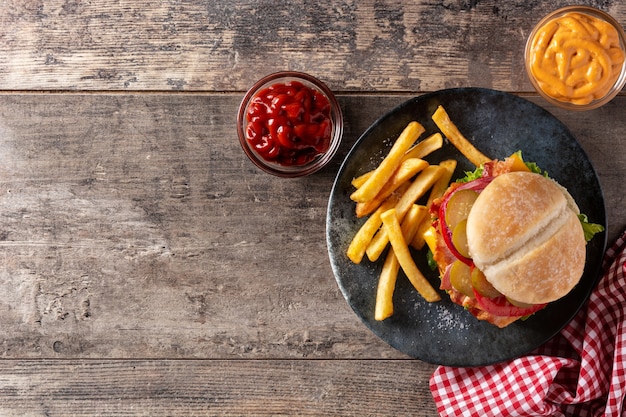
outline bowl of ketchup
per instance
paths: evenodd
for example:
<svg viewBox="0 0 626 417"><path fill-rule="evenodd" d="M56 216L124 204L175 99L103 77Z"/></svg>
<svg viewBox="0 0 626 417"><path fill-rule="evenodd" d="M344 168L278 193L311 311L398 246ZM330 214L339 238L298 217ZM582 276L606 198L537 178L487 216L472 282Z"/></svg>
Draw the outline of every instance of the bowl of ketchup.
<svg viewBox="0 0 626 417"><path fill-rule="evenodd" d="M266 172L281 177L298 177L311 174L321 169L330 161L338 149L342 135L343 125L341 109L333 93L323 82L308 74L291 71L282 71L265 76L252 86L243 98L238 111L238 136L244 152L255 165Z"/></svg>
<svg viewBox="0 0 626 417"><path fill-rule="evenodd" d="M525 63L528 76L536 90L550 103L569 110L590 110L606 104L618 94L626 83L626 36L622 27L612 16L602 10L586 6L568 6L554 11L541 19L529 35L525 50Z"/></svg>

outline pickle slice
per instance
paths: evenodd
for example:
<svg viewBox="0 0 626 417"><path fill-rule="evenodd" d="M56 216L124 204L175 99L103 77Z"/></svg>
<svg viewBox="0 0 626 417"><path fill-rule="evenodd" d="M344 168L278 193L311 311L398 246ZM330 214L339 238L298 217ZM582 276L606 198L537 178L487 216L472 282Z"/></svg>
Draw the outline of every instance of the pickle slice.
<svg viewBox="0 0 626 417"><path fill-rule="evenodd" d="M445 220L450 230L454 230L458 223L466 219L467 219L472 206L480 193L470 189L465 189L454 192L450 197L447 203L445 215Z"/></svg>
<svg viewBox="0 0 626 417"><path fill-rule="evenodd" d="M469 297L474 299L474 293L472 288L471 275L471 271L470 266L459 260L453 262L450 268L450 283L456 290Z"/></svg>
<svg viewBox="0 0 626 417"><path fill-rule="evenodd" d="M466 232L467 218L459 222L454 228L452 234L452 242L457 251L463 256L467 258L470 258Z"/></svg>
<svg viewBox="0 0 626 417"><path fill-rule="evenodd" d="M471 278L471 284L476 291L481 295L488 298L495 298L501 296L502 294L492 286L492 285L486 278L482 271L475 267L472 270L470 274Z"/></svg>

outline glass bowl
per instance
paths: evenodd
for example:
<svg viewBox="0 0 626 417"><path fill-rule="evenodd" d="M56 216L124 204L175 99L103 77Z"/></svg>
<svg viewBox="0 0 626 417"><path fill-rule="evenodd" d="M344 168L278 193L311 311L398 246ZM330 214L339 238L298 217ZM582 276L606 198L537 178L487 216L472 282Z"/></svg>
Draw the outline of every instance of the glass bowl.
<svg viewBox="0 0 626 417"><path fill-rule="evenodd" d="M529 35L525 48L525 65L529 79L539 94L550 103L568 110L588 110L597 108L609 102L621 91L626 81L626 62L623 58L626 50L626 36L622 27L612 16L601 10L586 6L568 6L554 11L540 20ZM612 42L599 42L598 36L590 35L598 28L615 31Z"/></svg>
<svg viewBox="0 0 626 417"><path fill-rule="evenodd" d="M322 82L309 74L291 71L282 71L265 76L253 85L246 93L239 106L237 127L240 143L248 158L258 167L264 171L273 175L290 178L308 175L318 171L328 163L335 154L341 141L343 129L342 111L332 91Z"/></svg>

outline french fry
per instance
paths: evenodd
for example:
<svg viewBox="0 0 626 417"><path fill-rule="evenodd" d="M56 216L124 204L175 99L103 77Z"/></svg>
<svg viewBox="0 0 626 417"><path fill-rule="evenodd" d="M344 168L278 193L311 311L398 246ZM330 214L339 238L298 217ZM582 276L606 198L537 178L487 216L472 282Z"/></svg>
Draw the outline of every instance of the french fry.
<svg viewBox="0 0 626 417"><path fill-rule="evenodd" d="M381 219L383 223L383 228L387 231L391 245L402 269L407 277L419 293L423 296L426 301L431 302L439 301L441 298L439 294L428 281L421 272L411 257L410 251L402 232L398 218L396 215L396 208L385 211L381 215Z"/></svg>
<svg viewBox="0 0 626 417"><path fill-rule="evenodd" d="M430 303L441 299L439 294L426 279L413 260L408 246L421 249L427 244L431 247L436 244L429 212L435 200L443 195L449 185L458 162L454 160L446 160L431 166L421 159L443 146L442 132L457 150L475 165L480 166L491 160L467 140L452 121L443 106L439 106L431 117L441 131L415 143L425 130L421 124L414 122L408 124L378 167L353 179L352 184L356 189L349 197L356 202L356 217L370 216L351 241L347 253L349 258L355 263L360 263L365 255L373 262L377 261L387 245L391 245L383 264L377 287L374 320L384 320L394 314L393 297L399 272L401 268L416 290ZM430 190L425 206L416 203Z"/></svg>
<svg viewBox="0 0 626 417"><path fill-rule="evenodd" d="M375 320L381 321L389 317L393 314L393 295L400 266L392 247L388 253L382 268L378 283L375 307ZM417 231L418 226L421 224L423 218L427 216L427 208L424 206L419 206L414 204L405 217L401 225L401 231L407 241L411 240Z"/></svg>
<svg viewBox="0 0 626 417"><path fill-rule="evenodd" d="M402 158L402 162L412 158L417 158L421 159L443 146L443 139L441 133L434 133L422 141L421 141L409 149ZM374 169L353 179L351 183L355 188L359 188L373 173Z"/></svg>
<svg viewBox="0 0 626 417"><path fill-rule="evenodd" d="M436 165L431 165L422 171L415 179L404 193L395 207L398 220L402 221L407 212L412 205L428 191L441 175L444 169ZM370 261L374 262L379 258L389 242L389 238L384 228L381 228L372 239L366 250L366 253Z"/></svg>
<svg viewBox="0 0 626 417"><path fill-rule="evenodd" d="M359 229L351 241L346 253L348 257L353 263L358 264L361 262L366 250L370 243L372 238L380 228L382 222L380 218L381 213L395 206L399 200L402 194L401 193L408 188L408 184L405 184L399 189L397 194L393 194L386 199L380 206L365 222Z"/></svg>
<svg viewBox="0 0 626 417"><path fill-rule="evenodd" d="M351 185L357 189L361 187L374 172L374 170L371 170L355 178L351 181Z"/></svg>
<svg viewBox="0 0 626 417"><path fill-rule="evenodd" d="M424 234L432 225L432 221L429 215L427 218L423 219L419 226L417 231L410 242L410 246L417 250L421 250L424 246L425 242L424 238Z"/></svg>
<svg viewBox="0 0 626 417"><path fill-rule="evenodd" d="M436 150L440 149L443 145L443 139L441 134L437 132L431 135L425 139L421 141L408 150L405 154L404 159L415 158L423 158Z"/></svg>
<svg viewBox="0 0 626 417"><path fill-rule="evenodd" d="M438 164L445 170L432 187L426 205L429 210L434 200L441 197L445 191L449 186L452 176L457 165L457 161L452 159L442 161ZM414 236L412 240L410 240L410 246L418 250L422 249L424 245L423 233L431 226L431 218L425 218L420 225L417 232Z"/></svg>
<svg viewBox="0 0 626 417"><path fill-rule="evenodd" d="M443 106L439 106L432 116L432 119L442 132L455 147L477 167L482 165L490 160L490 159L481 152L468 141L462 134L457 127L451 120Z"/></svg>
<svg viewBox="0 0 626 417"><path fill-rule="evenodd" d="M440 161L439 166L445 169L442 174L432 187L426 206L430 207L435 199L440 198L447 189L449 187L452 176L457 165L457 161L452 159Z"/></svg>
<svg viewBox="0 0 626 417"><path fill-rule="evenodd" d="M353 201L360 202L365 202L375 197L399 166L405 153L425 130L423 126L417 122L410 122L405 128L393 145L388 154L365 182L357 190L352 193L350 197Z"/></svg>
<svg viewBox="0 0 626 417"><path fill-rule="evenodd" d="M374 198L364 203L356 203L356 214L358 218L363 217L375 211L385 199L395 191L404 183L413 177L419 172L426 168L430 164L422 159L414 158L409 158L403 162L393 175Z"/></svg>
<svg viewBox="0 0 626 417"><path fill-rule="evenodd" d="M381 321L393 315L394 310L393 301L393 295L395 291L395 287L400 267L400 265L393 249L390 249L384 261L378 283L375 303L374 320Z"/></svg>

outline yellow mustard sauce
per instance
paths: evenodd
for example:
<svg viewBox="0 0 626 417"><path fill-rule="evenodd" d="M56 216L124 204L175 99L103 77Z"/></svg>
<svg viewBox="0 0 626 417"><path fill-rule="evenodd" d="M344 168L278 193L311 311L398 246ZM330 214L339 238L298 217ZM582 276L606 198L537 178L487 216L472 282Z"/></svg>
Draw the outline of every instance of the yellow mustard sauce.
<svg viewBox="0 0 626 417"><path fill-rule="evenodd" d="M582 105L604 97L615 83L620 74L625 57L617 30L607 22L589 15L577 12L570 12L548 22L538 30L532 40L529 59L531 72L544 92L557 100Z"/></svg>

